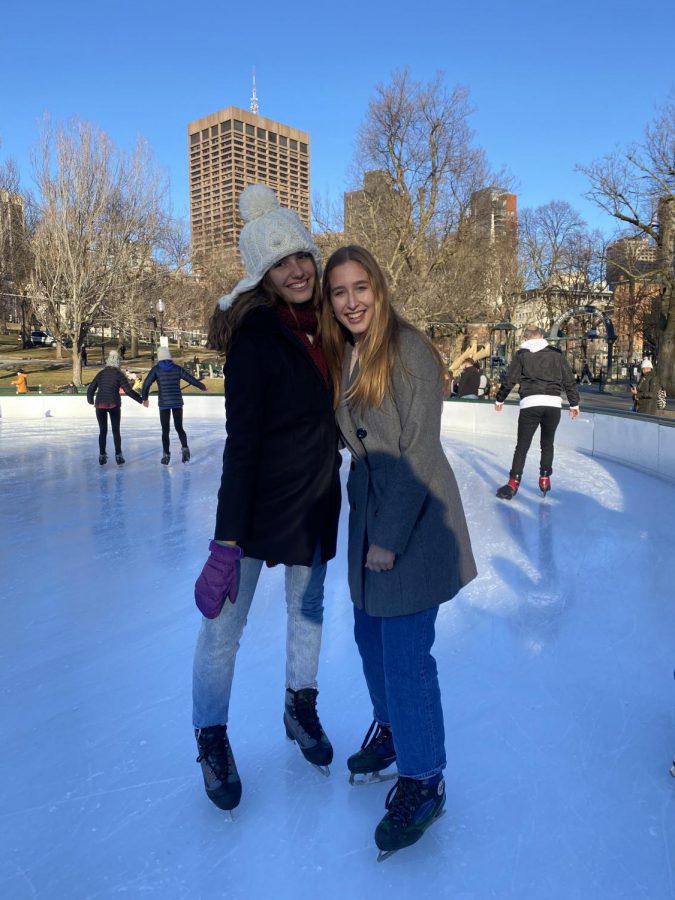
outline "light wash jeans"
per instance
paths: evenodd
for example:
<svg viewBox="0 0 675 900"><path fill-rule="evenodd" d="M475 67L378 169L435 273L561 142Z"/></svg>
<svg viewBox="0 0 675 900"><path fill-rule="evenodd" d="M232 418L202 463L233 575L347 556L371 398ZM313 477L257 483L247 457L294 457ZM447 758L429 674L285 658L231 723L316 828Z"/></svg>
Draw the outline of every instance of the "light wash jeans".
<svg viewBox="0 0 675 900"><path fill-rule="evenodd" d="M436 663L431 653L435 637L435 624L438 607L409 615L386 617L371 616L354 606L355 627L354 631L373 708L374 717L379 723L391 725L399 775L417 779L429 778L442 772L446 764L444 723Z"/></svg>
<svg viewBox="0 0 675 900"><path fill-rule="evenodd" d="M225 602L221 613L214 619L203 618L196 646L193 667L193 726L198 728L227 723L236 656L263 563L261 560L244 557L240 563L240 582L236 603ZM312 566L285 566L285 587L287 610L286 653L286 686L296 690L303 688L316 688L323 619L323 604L326 564L321 563L319 547Z"/></svg>

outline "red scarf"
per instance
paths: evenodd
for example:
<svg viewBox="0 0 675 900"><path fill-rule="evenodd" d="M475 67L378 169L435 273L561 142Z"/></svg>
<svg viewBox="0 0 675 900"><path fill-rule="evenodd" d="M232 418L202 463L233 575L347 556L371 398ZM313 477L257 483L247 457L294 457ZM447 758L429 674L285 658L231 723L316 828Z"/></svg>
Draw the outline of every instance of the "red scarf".
<svg viewBox="0 0 675 900"><path fill-rule="evenodd" d="M318 328L317 316L311 300L304 304L291 306L282 302L278 303L275 310L281 322L295 334L307 350L311 358L327 385L330 385L327 363L319 339L311 341L308 335L316 335Z"/></svg>

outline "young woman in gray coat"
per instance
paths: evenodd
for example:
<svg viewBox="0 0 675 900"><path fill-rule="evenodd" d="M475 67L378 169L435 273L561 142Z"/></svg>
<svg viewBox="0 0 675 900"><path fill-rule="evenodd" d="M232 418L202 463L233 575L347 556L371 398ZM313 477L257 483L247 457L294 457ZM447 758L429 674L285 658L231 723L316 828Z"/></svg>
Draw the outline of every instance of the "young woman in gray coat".
<svg viewBox="0 0 675 900"><path fill-rule="evenodd" d="M369 251L352 245L337 250L327 262L323 283L322 336L337 399L336 415L342 438L352 457L347 489L350 509L348 549L349 586L354 605L355 635L374 712L374 722L360 750L347 760L352 776L376 772L396 761L399 779L387 799L387 812L374 833L381 857L416 842L442 811L445 797L442 773L446 764L443 716L436 664L431 653L439 604L450 599L477 574L458 486L440 442L443 378L441 358L428 340L396 313L390 302L383 273Z"/></svg>

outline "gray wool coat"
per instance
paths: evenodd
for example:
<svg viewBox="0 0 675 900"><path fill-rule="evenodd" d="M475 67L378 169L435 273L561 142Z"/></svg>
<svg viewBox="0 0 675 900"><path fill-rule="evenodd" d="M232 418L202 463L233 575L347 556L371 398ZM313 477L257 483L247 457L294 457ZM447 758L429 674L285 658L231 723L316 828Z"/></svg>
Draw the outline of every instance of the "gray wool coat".
<svg viewBox="0 0 675 900"><path fill-rule="evenodd" d="M435 358L419 334L405 327L401 332L400 361L393 374L392 390L378 408L357 410L341 399L336 416L344 443L353 454L347 488L349 504L348 576L352 602L372 615L385 617L411 614L436 606L454 597L477 573L458 485L440 442L440 423L442 408L442 377ZM372 543L394 552L397 558L391 571L373 572L364 568L366 551ZM347 345L342 374L342 397L356 374L357 366L350 377L352 346Z"/></svg>

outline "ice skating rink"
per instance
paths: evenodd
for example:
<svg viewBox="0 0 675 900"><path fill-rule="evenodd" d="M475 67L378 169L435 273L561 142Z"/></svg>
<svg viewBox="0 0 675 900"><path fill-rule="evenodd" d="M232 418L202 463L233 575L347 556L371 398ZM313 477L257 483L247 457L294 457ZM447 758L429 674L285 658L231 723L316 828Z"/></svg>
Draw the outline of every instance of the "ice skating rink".
<svg viewBox="0 0 675 900"><path fill-rule="evenodd" d="M350 787L345 764L370 724L371 712L351 631L351 606L345 586L345 516L338 557L329 566L319 700L321 719L336 749L330 779L317 774L286 739L282 726L285 616L281 569L265 570L239 653L231 709L230 733L244 789L232 822L204 794L191 726L191 659L198 621L192 590L212 533L224 435L223 418L196 418L188 402L185 418L193 459L187 466L176 460L162 468L157 409L121 416L126 465L99 467L95 415L84 418L0 419L2 782L0 812L0 895L8 900L110 898L357 898L449 898L463 900L664 900L675 896L675 781L668 773L675 747L675 567L673 560L675 484L559 446L550 496L543 501L536 488L537 452L531 451L521 491L511 504L493 496L508 470L515 436L443 434L462 491L480 575L460 596L440 609L435 650L443 692L447 738L447 813L416 846L377 864L373 836L390 784Z"/></svg>

